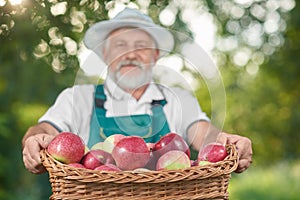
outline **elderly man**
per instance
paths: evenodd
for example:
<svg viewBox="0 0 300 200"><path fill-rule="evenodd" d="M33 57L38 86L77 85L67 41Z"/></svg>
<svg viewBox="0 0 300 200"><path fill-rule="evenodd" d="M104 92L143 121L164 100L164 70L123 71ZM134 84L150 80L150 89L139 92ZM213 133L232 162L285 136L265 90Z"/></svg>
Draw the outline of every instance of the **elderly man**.
<svg viewBox="0 0 300 200"><path fill-rule="evenodd" d="M32 173L41 173L45 171L41 163L39 152L42 148L46 148L50 141L61 132L68 131L78 134L90 148L96 143L113 134L136 135L143 137L148 142L156 142L162 136L170 132L174 132L182 136L194 149L199 150L205 143L215 141L225 144L230 143L235 144L239 152L239 163L237 172L242 172L250 166L252 155L251 141L247 138L219 131L211 124L209 119L201 109L196 99L187 91L177 88L168 88L153 82L152 77L152 69L157 59L172 50L174 43L173 37L169 31L153 23L150 17L134 9L126 8L111 20L103 21L92 26L87 32L84 39L85 45L96 53L108 66L108 75L103 85L78 85L64 90L58 97L55 103L39 120L38 124L29 128L23 139L23 160L26 167Z"/></svg>

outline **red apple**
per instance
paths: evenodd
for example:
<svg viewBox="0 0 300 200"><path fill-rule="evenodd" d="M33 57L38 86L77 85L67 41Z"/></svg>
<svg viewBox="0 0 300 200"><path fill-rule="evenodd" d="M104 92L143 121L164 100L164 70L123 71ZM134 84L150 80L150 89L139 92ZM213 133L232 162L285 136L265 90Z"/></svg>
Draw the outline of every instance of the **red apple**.
<svg viewBox="0 0 300 200"><path fill-rule="evenodd" d="M156 165L159 158L162 155L169 151L174 150L179 150L185 152L190 158L190 151L189 147L183 138L179 135L175 133L169 133L164 136L157 142L155 144L149 143L147 144L150 149L151 154L150 155L150 159L146 166L145 167L151 170L155 170L156 169Z"/></svg>
<svg viewBox="0 0 300 200"><path fill-rule="evenodd" d="M207 161L215 163L216 162L224 160L228 155L227 151L226 150L225 146L219 143L210 143L205 146L204 147L203 149L199 151L198 156L198 161Z"/></svg>
<svg viewBox="0 0 300 200"><path fill-rule="evenodd" d="M122 170L133 170L137 168L142 168L146 165L150 158L150 152L148 148L144 139L138 136L127 136L119 141L115 146L112 152L112 155L116 162L117 167L118 167Z"/></svg>
<svg viewBox="0 0 300 200"><path fill-rule="evenodd" d="M156 143L146 143L148 147L148 149L150 152L150 158L148 162L145 166L145 168L151 170L155 170L156 168L157 156L154 155L153 151L152 151L155 144Z"/></svg>
<svg viewBox="0 0 300 200"><path fill-rule="evenodd" d="M94 169L99 166L105 164L114 164L115 162L111 154L103 150L97 149L93 150L90 150L83 158L81 162L86 168L90 169Z"/></svg>
<svg viewBox="0 0 300 200"><path fill-rule="evenodd" d="M96 167L94 170L105 171L121 171L116 165L112 164L108 164L110 163L106 164Z"/></svg>
<svg viewBox="0 0 300 200"><path fill-rule="evenodd" d="M171 150L160 157L157 162L156 170L173 170L184 169L190 167L191 167L191 162L189 157L183 151L175 150Z"/></svg>
<svg viewBox="0 0 300 200"><path fill-rule="evenodd" d="M145 166L143 167L148 169L151 170L156 170L156 166L158 158L159 157L155 155L151 149L150 152L150 156L149 160Z"/></svg>
<svg viewBox="0 0 300 200"><path fill-rule="evenodd" d="M188 145L184 139L179 135L175 133L169 133L164 136L157 142L155 144L152 149L153 153L154 151L155 156L159 157L166 153L167 152L173 150L177 150L185 152L190 159L190 150Z"/></svg>
<svg viewBox="0 0 300 200"><path fill-rule="evenodd" d="M49 144L47 148L47 150L52 157L57 160L61 162L66 164L80 162L80 161L84 155L85 151L85 145L82 139L77 135L73 133L69 132L62 132L53 139Z"/></svg>
<svg viewBox="0 0 300 200"><path fill-rule="evenodd" d="M71 163L67 165L77 168L85 168L85 166L80 163Z"/></svg>

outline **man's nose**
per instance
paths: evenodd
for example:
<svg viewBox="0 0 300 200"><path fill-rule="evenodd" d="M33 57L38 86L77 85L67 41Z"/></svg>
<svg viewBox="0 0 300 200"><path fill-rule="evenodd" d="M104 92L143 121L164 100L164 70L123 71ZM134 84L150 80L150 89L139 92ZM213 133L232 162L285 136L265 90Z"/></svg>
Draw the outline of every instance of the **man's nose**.
<svg viewBox="0 0 300 200"><path fill-rule="evenodd" d="M138 54L137 55L138 51L137 50L132 48L133 49L129 49L125 54L126 59L131 60L135 60L137 58Z"/></svg>

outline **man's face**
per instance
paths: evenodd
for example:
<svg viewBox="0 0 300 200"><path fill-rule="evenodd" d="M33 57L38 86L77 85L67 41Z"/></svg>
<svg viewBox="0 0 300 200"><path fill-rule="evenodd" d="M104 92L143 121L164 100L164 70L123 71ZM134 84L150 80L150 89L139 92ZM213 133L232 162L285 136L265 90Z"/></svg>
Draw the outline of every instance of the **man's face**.
<svg viewBox="0 0 300 200"><path fill-rule="evenodd" d="M152 67L156 61L158 57L158 51L155 46L153 39L145 32L139 29L129 28L122 28L112 32L108 37L103 53L105 61L109 66L108 70L108 74L118 85L124 89L135 89L144 85L148 83L152 78Z"/></svg>

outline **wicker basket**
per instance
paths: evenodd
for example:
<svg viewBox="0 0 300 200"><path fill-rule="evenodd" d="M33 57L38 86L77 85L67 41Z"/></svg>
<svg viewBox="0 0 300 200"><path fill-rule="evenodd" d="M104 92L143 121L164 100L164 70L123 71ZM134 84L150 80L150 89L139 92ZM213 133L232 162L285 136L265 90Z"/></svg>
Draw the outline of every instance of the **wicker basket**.
<svg viewBox="0 0 300 200"><path fill-rule="evenodd" d="M49 173L49 178L52 188L53 195L49 199L57 199L80 200L84 199L88 200L92 199L111 200L172 200L215 199L228 199L228 193L227 191L232 172L237 168L238 158L235 146L231 145L226 147L230 155L223 161L203 166L192 167L182 170L149 171L145 172L121 171L123 172L106 172L72 167L61 163L52 158L45 149L41 151L42 162Z"/></svg>

